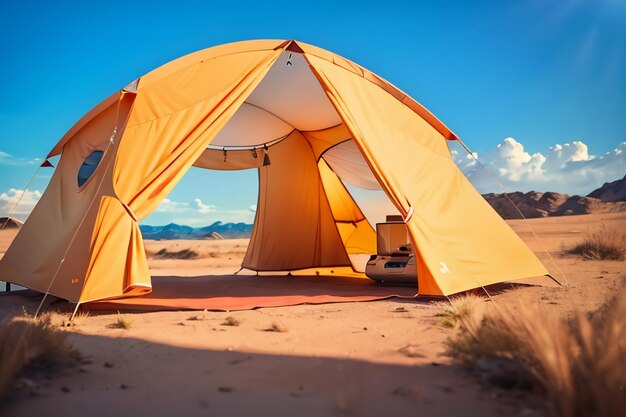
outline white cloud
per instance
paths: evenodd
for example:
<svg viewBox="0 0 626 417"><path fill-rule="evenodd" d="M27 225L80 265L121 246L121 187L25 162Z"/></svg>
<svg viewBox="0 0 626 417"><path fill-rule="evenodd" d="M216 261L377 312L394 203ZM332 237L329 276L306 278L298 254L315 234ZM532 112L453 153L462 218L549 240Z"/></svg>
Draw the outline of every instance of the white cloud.
<svg viewBox="0 0 626 417"><path fill-rule="evenodd" d="M213 213L198 215L198 210L188 216L173 216L170 221L178 224L182 224L192 226L206 226L218 221L225 223L253 223L254 219L254 213L246 209L235 209L231 210L227 209L221 209L217 208ZM159 219L155 218L145 220L144 223L149 224L160 224L164 223Z"/></svg>
<svg viewBox="0 0 626 417"><path fill-rule="evenodd" d="M207 205L203 203L201 199L197 198L193 200L196 204L198 213L205 214L215 213L217 211L217 207L213 205Z"/></svg>
<svg viewBox="0 0 626 417"><path fill-rule="evenodd" d="M189 203L183 202L179 202L173 201L165 197L160 203L155 211L159 213L176 213L185 212L191 210Z"/></svg>
<svg viewBox="0 0 626 417"><path fill-rule="evenodd" d="M0 151L0 165L10 166L27 165L32 165L36 163L40 163L42 159L38 158L33 158L29 159L25 158L18 158L6 152Z"/></svg>
<svg viewBox="0 0 626 417"><path fill-rule="evenodd" d="M620 142L614 150L598 157L590 154L588 145L581 141L553 145L545 153L537 152L530 154L522 143L512 138L506 138L491 151L484 154L479 160L503 185L507 191L555 191L564 193L585 195L606 182L622 178L626 173L626 142ZM464 152L469 159L460 157L461 152L452 152L453 158L480 192L501 192L496 183L483 168Z"/></svg>
<svg viewBox="0 0 626 417"><path fill-rule="evenodd" d="M7 216L12 212L11 216L20 220L25 220L31 212L41 197L42 193L37 190L31 191L27 190L25 193L21 190L12 188L7 191L0 194L0 216Z"/></svg>
<svg viewBox="0 0 626 417"><path fill-rule="evenodd" d="M169 199L164 199L150 217L143 221L146 224L164 224L172 222L192 226L203 226L211 224L217 221L239 223L239 222L250 223L254 222L254 216L257 205L252 205L245 209L222 209L217 206L205 204L200 198L194 198L192 203L181 201L176 201Z"/></svg>

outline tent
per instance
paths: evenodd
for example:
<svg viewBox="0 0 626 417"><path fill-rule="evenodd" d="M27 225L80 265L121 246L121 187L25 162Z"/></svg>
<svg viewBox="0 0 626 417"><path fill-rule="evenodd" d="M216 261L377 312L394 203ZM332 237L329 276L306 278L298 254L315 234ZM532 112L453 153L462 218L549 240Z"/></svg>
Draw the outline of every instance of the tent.
<svg viewBox="0 0 626 417"><path fill-rule="evenodd" d="M259 181L258 207L250 243L242 266L253 271L285 271L324 274L350 274L364 276L353 268L352 255L376 253L374 231L344 184L383 190L405 221L417 257L419 294L447 295L494 283L549 274L540 261L476 191L454 163L446 142L460 140L441 121L410 97L375 74L346 59L325 50L297 41L259 40L220 45L188 55L153 70L101 102L76 123L46 157L61 156L47 189L0 263L0 279L79 303L116 297L140 295L151 291L151 279L138 222L148 216L192 166L218 170L258 169Z"/></svg>

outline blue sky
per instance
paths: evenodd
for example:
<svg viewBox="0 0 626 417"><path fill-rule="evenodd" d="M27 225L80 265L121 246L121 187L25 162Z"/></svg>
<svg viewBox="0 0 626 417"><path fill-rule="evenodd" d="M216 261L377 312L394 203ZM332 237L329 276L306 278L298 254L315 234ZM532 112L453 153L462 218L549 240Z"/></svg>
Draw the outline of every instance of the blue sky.
<svg viewBox="0 0 626 417"><path fill-rule="evenodd" d="M299 39L338 53L370 69L412 95L455 131L501 178L508 189L550 189L572 193L587 193L603 182L625 175L626 129L626 0L431 1L427 2L367 1L265 2L166 1L48 2L19 1L4 5L0 23L2 64L0 70L0 212L16 194L9 189L22 189L34 171L37 162L82 115L108 95L157 66L188 53L225 42L259 38ZM162 210L149 219L155 224L191 215L188 211L211 205L206 222L219 218L230 220L250 218L250 206L255 204L257 180L255 172L219 173L193 169L168 198L174 211ZM31 189L42 192L51 172L44 170ZM25 199L24 216L37 197L36 192Z"/></svg>

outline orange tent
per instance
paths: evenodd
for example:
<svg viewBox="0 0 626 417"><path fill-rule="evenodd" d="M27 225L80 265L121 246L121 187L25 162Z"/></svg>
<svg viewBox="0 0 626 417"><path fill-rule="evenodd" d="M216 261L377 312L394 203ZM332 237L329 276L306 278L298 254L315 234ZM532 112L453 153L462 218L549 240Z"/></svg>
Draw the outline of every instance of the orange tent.
<svg viewBox="0 0 626 417"><path fill-rule="evenodd" d="M417 257L419 294L446 295L498 282L549 274L539 260L475 190L453 162L446 142L459 139L426 109L386 81L349 60L313 46L294 41L259 40L223 45L196 52L157 68L110 97L84 116L49 153L48 158L60 154L59 164L43 196L0 263L0 279L78 302L149 293L151 280L138 222L148 216L192 166L210 169L257 169L259 174L259 202L251 241L242 266L255 271L325 271L329 268L362 276L353 269L351 255L375 253L375 233L343 183L383 190L405 220Z"/></svg>

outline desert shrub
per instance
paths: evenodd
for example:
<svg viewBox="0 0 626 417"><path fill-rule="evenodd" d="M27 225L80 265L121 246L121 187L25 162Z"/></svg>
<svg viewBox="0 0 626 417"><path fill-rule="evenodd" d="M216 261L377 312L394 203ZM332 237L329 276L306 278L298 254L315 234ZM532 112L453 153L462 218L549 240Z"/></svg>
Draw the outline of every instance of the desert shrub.
<svg viewBox="0 0 626 417"><path fill-rule="evenodd" d="M80 354L67 342L67 333L54 328L50 319L50 315L44 315L37 319L23 317L0 322L0 398L8 392L21 372L28 368L47 371L61 365L69 365L80 359Z"/></svg>
<svg viewBox="0 0 626 417"><path fill-rule="evenodd" d="M221 325L226 326L231 326L235 327L240 325L240 321L236 318L231 316L227 316L229 317L226 317L223 323L221 323Z"/></svg>
<svg viewBox="0 0 626 417"><path fill-rule="evenodd" d="M622 261L625 259L626 245L626 234L620 231L612 230L604 230L591 233L586 235L583 240L565 251L567 254L576 255L588 260L615 260Z"/></svg>
<svg viewBox="0 0 626 417"><path fill-rule="evenodd" d="M109 328L116 329L122 329L127 330L131 328L132 322L123 316L118 314L116 321L106 326Z"/></svg>
<svg viewBox="0 0 626 417"><path fill-rule="evenodd" d="M195 251L189 248L178 251L170 251L166 248L163 248L154 254L154 257L158 259L194 259L198 257L198 253Z"/></svg>
<svg viewBox="0 0 626 417"><path fill-rule="evenodd" d="M268 328L264 329L264 331L271 332L285 333L287 332L287 328L280 324L275 322L273 322Z"/></svg>
<svg viewBox="0 0 626 417"><path fill-rule="evenodd" d="M439 324L445 327L452 328L456 327L463 320L471 316L475 313L476 308L482 301L480 297L472 294L468 294L454 299L450 301L450 305L445 305L442 310L435 314L438 319Z"/></svg>
<svg viewBox="0 0 626 417"><path fill-rule="evenodd" d="M462 320L458 333L447 342L448 354L469 366L488 380L504 387L536 387L546 395L550 409L554 415L562 417L602 417L622 416L626 405L626 306L626 291L622 291L610 305L591 316L580 314L567 321L553 316L539 306L520 306L515 309L499 306L486 312L482 319L467 317Z"/></svg>

